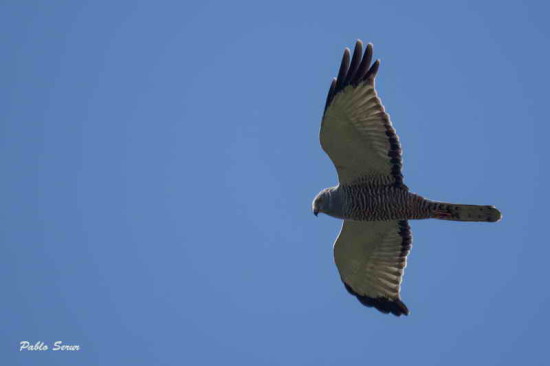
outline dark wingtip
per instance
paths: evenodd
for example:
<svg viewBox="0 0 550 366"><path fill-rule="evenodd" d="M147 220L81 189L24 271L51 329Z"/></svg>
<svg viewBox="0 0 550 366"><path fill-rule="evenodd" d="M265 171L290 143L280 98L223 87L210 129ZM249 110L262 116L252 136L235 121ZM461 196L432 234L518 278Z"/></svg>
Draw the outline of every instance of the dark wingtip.
<svg viewBox="0 0 550 366"><path fill-rule="evenodd" d="M367 45L365 52L365 56L369 56L367 57L368 61L368 65L367 66L371 64L373 53L373 43L369 42Z"/></svg>
<svg viewBox="0 0 550 366"><path fill-rule="evenodd" d="M339 90L343 87L345 82L346 76L348 72L350 64L350 49L346 47L342 58L340 69L338 74L337 81L336 89Z"/></svg>
<svg viewBox="0 0 550 366"><path fill-rule="evenodd" d="M357 40L351 61L344 84L345 85L349 85L354 79L357 70L360 64L362 56L363 51L363 45L361 41L362 40Z"/></svg>
<svg viewBox="0 0 550 366"><path fill-rule="evenodd" d="M351 81L352 84L356 85L364 79L365 74L366 74L372 60L373 51L373 47L372 43L368 43L366 48L362 59L360 64L357 69L356 73Z"/></svg>
<svg viewBox="0 0 550 366"><path fill-rule="evenodd" d="M375 61L366 74L364 79L366 80L375 78L379 68L380 64L380 60L379 59Z"/></svg>
<svg viewBox="0 0 550 366"><path fill-rule="evenodd" d="M332 79L331 84L327 98L325 106L325 111L326 111L334 96L336 89L336 85L337 79L335 78Z"/></svg>
<svg viewBox="0 0 550 366"><path fill-rule="evenodd" d="M406 305L399 299L392 300L387 298L380 297L376 298L360 295L353 290L350 286L344 283L345 286L348 292L353 295L365 306L369 307L373 307L379 311L386 314L392 313L394 315L398 317L402 315L408 316L410 312Z"/></svg>
<svg viewBox="0 0 550 366"><path fill-rule="evenodd" d="M396 311L403 315L408 316L410 313L409 309L407 307L400 299L398 299L393 302L393 303L397 310ZM398 316L400 315L395 314Z"/></svg>
<svg viewBox="0 0 550 366"><path fill-rule="evenodd" d="M362 56L363 44L360 39L356 40L354 52L352 57L349 48L345 48L334 89L331 88L328 95L325 110L330 104L335 95L349 85L356 86L363 82L373 82L379 67L379 60L371 66L371 64L373 53L373 43L368 43Z"/></svg>

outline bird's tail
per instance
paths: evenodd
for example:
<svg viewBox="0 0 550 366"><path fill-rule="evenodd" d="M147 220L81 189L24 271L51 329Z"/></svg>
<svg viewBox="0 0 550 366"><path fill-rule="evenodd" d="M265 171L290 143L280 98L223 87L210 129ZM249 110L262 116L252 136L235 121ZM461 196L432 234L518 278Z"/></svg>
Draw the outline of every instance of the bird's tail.
<svg viewBox="0 0 550 366"><path fill-rule="evenodd" d="M433 218L445 220L458 221L483 222L496 222L501 220L502 216L500 211L493 206L483 205L485 206L477 205L472 205L456 204L433 201L432 206Z"/></svg>

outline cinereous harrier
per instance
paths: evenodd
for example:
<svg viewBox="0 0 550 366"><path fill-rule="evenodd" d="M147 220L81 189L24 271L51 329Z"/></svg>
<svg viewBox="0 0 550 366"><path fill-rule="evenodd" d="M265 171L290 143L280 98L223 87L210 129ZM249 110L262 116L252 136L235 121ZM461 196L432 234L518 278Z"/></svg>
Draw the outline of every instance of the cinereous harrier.
<svg viewBox="0 0 550 366"><path fill-rule="evenodd" d="M346 48L337 78L333 79L327 98L320 134L321 147L329 156L336 168L339 180L339 186L324 189L315 197L312 207L315 216L320 212L344 220L341 231L334 245L335 262L347 290L359 299L362 304L397 316L409 314L409 310L400 298L400 286L412 239L408 220L434 218L443 220L497 222L501 217L500 212L492 206L463 205L431 201L411 192L403 182L401 171L402 164L400 143L389 117L375 91L375 78L380 64L378 60L371 65L373 46L368 44L363 55L363 42L357 41L353 55L350 61L350 50Z"/></svg>

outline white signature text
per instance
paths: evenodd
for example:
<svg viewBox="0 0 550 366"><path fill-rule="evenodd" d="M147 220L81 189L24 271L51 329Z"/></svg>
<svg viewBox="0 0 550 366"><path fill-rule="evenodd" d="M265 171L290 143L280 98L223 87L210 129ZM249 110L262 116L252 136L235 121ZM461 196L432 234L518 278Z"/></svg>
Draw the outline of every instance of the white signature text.
<svg viewBox="0 0 550 366"><path fill-rule="evenodd" d="M28 341L20 341L20 347L19 351L60 351L80 351L80 345L71 345L65 344L61 341L57 341L53 343L53 347L41 341L36 342L32 344Z"/></svg>

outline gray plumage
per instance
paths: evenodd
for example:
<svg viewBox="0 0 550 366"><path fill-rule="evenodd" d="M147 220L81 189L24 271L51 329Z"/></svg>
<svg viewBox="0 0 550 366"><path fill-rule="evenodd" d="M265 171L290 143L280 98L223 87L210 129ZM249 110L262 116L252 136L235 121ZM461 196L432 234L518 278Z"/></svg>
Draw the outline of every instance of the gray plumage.
<svg viewBox="0 0 550 366"><path fill-rule="evenodd" d="M465 205L431 201L411 192L403 182L402 172L401 145L390 120L375 90L375 78L380 64L378 60L370 67L373 51L372 44L368 45L362 58L362 42L357 41L354 53L350 61L350 50L345 50L338 75L331 83L322 122L320 137L322 147L332 160L338 172L339 186L323 189L315 198L312 206L315 216L320 212L345 220L334 246L335 261L346 289L364 305L374 307L382 312L397 315L408 315L409 311L400 298L400 286L412 240L408 220L433 218L456 221L475 221L494 222L500 220L501 213L492 206Z"/></svg>

